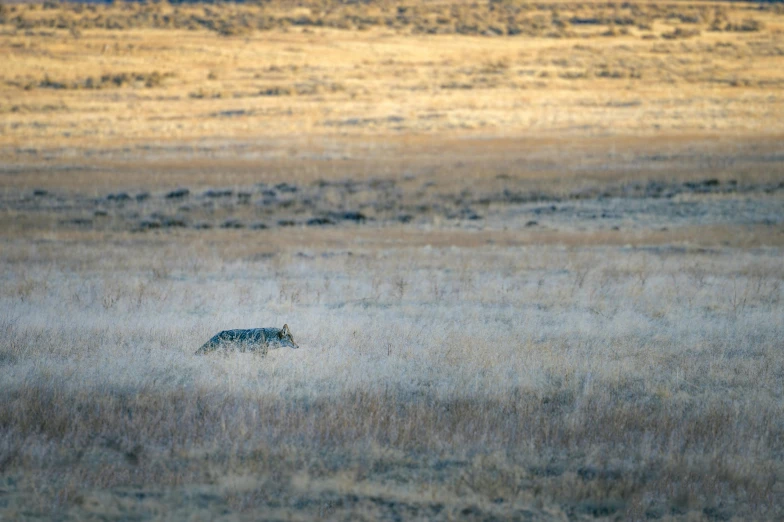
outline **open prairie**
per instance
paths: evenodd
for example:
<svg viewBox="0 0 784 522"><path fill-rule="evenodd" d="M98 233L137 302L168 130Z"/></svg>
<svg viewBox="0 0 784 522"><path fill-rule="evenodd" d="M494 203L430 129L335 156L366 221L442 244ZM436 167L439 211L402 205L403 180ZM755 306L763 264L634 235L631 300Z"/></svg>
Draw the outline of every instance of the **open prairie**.
<svg viewBox="0 0 784 522"><path fill-rule="evenodd" d="M781 520L784 515L784 12L779 4L690 2L326 2L244 4L0 4L0 392L0 520L654 520ZM300 348L195 357L195 350L221 329L283 326L287 322Z"/></svg>

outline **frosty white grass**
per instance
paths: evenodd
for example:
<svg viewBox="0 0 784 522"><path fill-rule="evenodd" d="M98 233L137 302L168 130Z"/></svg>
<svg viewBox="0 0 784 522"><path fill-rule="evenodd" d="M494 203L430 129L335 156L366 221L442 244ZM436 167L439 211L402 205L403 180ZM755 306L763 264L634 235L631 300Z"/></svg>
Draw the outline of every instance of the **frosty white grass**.
<svg viewBox="0 0 784 522"><path fill-rule="evenodd" d="M84 488L99 491L142 485L173 491L188 484L209 486L227 473L277 473L278 506L254 488L219 490L231 507L291 509L303 476L323 476L324 455L335 455L332 472L350 473L349 491L390 480L362 470L394 455L408 463L410 489L429 484L448 509L457 499L496 510L538 505L544 518L572 515L775 518L781 515L784 472L784 308L782 302L784 271L778 250L584 247L391 248L344 251L297 250L242 258L186 242L173 251L121 242L101 255L62 243L43 251L7 241L0 306L0 471L17 481L13 491L38 488L38 495L16 503L41 514L78 505ZM302 350L274 350L265 359L249 354L194 358L193 352L219 329L278 326L288 322ZM108 447L124 457L93 462L83 455ZM462 462L451 476L439 463Z"/></svg>

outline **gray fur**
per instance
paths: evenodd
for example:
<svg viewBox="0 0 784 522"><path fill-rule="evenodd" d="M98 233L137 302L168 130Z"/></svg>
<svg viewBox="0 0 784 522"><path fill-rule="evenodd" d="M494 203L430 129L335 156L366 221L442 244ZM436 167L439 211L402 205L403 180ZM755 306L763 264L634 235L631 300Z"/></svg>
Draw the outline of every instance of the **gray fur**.
<svg viewBox="0 0 784 522"><path fill-rule="evenodd" d="M213 337L196 351L196 355L206 354L218 350L234 350L242 352L256 352L266 356L269 349L288 347L295 349L299 347L294 340L287 324L281 328L265 328L228 330L222 331Z"/></svg>

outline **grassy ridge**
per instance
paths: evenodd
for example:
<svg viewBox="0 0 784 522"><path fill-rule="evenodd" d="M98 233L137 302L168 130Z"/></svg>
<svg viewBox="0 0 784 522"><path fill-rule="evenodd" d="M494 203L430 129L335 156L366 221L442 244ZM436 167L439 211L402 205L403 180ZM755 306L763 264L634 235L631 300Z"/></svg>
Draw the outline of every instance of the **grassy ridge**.
<svg viewBox="0 0 784 522"><path fill-rule="evenodd" d="M497 1L474 3L456 1L434 2L371 2L367 3L323 2L274 2L230 3L220 5L155 3L87 4L48 3L4 6L1 15L3 24L21 30L44 28L68 29L77 34L84 29L102 29L119 30L135 28L209 30L225 36L243 35L251 32L294 27L358 30L381 27L412 34L448 34L539 37L610 36L629 33L629 27L651 32L656 24L679 24L688 28L665 33L671 38L696 36L702 28L717 32L756 32L766 26L758 17L771 13L781 14L781 7L775 3L731 6L720 3L677 3L547 2Z"/></svg>

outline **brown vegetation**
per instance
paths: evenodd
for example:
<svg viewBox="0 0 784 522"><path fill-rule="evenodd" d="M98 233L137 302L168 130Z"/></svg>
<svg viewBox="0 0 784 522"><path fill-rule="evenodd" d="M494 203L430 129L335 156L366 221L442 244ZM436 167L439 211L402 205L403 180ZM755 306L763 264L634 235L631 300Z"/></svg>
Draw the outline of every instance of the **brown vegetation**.
<svg viewBox="0 0 784 522"><path fill-rule="evenodd" d="M490 135L563 138L611 136L781 136L784 111L779 93L784 85L781 62L784 18L776 4L587 4L495 2L477 5L454 2L415 4L281 4L171 5L164 3L5 5L0 20L0 52L9 57L0 74L0 157L6 162L39 162L44 158L90 154L91 162L110 157L157 156L162 147L200 142L198 149L214 155L229 141L250 146L286 137L298 148L323 148L324 139L405 137L412 141L447 135ZM221 36L236 32L225 27L242 27L242 36Z"/></svg>

